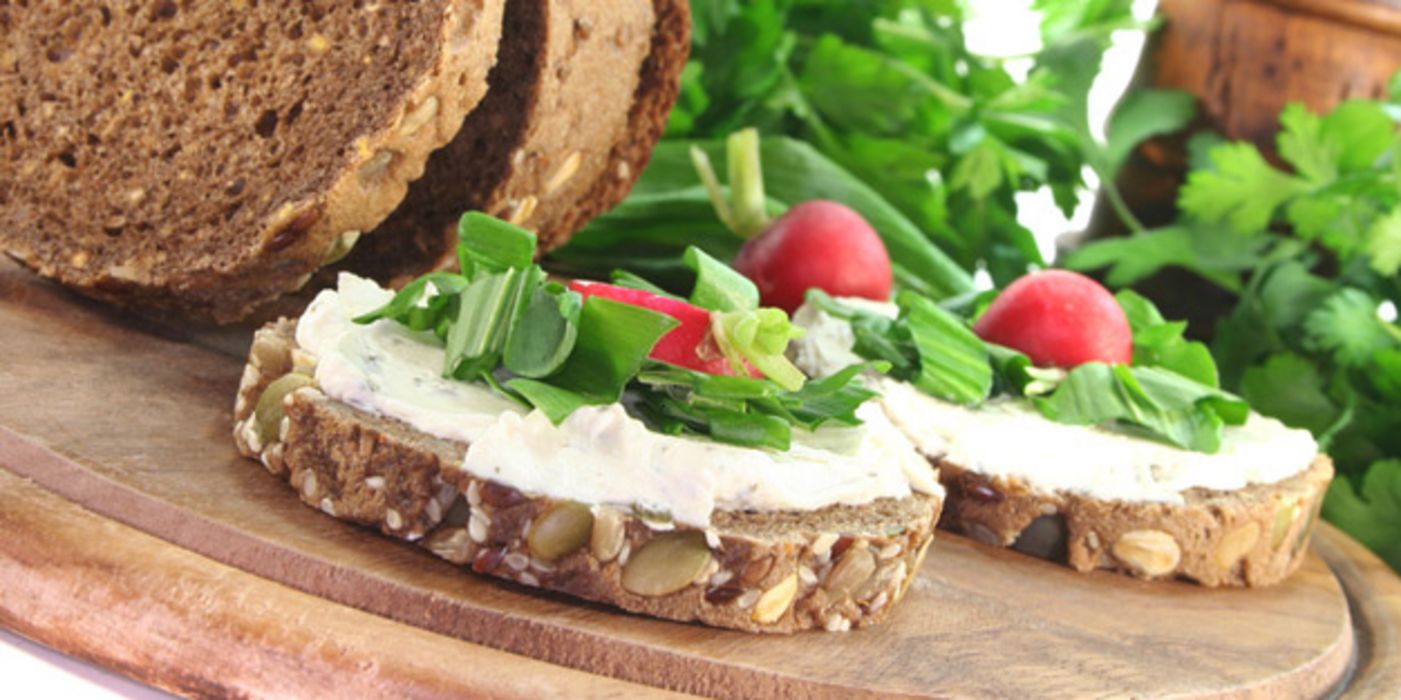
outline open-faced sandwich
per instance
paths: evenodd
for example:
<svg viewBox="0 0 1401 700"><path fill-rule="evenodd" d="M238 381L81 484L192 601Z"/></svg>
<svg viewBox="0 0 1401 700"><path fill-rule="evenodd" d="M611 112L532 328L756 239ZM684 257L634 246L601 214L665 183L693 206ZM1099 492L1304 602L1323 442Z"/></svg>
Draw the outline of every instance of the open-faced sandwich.
<svg viewBox="0 0 1401 700"><path fill-rule="evenodd" d="M692 155L722 220L749 238L734 261L763 291L763 302L794 310L794 323L807 331L792 347L796 364L813 378L828 377L864 361L887 369L869 380L890 419L937 468L948 494L941 525L984 542L1070 565L1078 570L1111 569L1144 578L1184 578L1209 586L1261 586L1280 582L1299 566L1334 468L1308 432L1253 413L1243 399L1219 389L1216 364L1205 345L1184 338L1185 324L1166 321L1150 301L1128 290L1115 297L1090 278L1057 269L1031 273L999 293L937 302L906 288L892 295L891 264L878 236L858 214L835 202L806 202L770 222L765 214L755 135L741 132L728 141L731 190L725 197L702 151Z"/></svg>
<svg viewBox="0 0 1401 700"><path fill-rule="evenodd" d="M886 416L861 378L868 365L861 361L822 380L808 381L784 356L794 331L784 311L758 307L758 289L731 269L695 249L687 257L698 279L689 300L667 295L628 275L613 284L551 281L534 262L534 235L480 213L461 219L460 273L431 273L395 293L346 273L337 289L323 291L299 319L278 321L257 332L237 400L235 438L240 450L291 484L303 501L335 517L372 526L475 571L656 616L753 631L842 630L882 620L910 586L932 538L943 495L935 472Z"/></svg>
<svg viewBox="0 0 1401 700"><path fill-rule="evenodd" d="M1241 399L1217 389L1215 367L1204 346L1182 338L1183 324L1165 322L1150 302L1128 291L1114 297L1090 279L1064 271L1047 271L1022 277L994 300L971 330L959 315L915 295L900 295L894 304L813 293L794 319L809 331L794 350L799 365L815 376L825 376L847 360L884 359L896 367L875 384L888 415L937 467L949 495L941 525L988 544L1004 546L1082 570L1111 569L1146 578L1184 578L1209 586L1261 586L1280 582L1298 567L1334 469L1308 433L1253 413Z"/></svg>

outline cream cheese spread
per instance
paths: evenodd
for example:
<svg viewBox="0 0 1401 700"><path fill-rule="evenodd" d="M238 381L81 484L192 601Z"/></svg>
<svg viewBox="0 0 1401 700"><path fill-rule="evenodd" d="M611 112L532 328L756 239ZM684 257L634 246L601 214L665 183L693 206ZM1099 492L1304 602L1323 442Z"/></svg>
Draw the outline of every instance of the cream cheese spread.
<svg viewBox="0 0 1401 700"><path fill-rule="evenodd" d="M811 432L794 429L792 448L785 452L728 445L697 437L663 435L649 430L619 404L581 408L556 427L539 411L528 412L483 385L442 378L443 348L436 338L385 319L361 326L350 319L384 305L393 295L370 281L342 273L337 290L322 291L299 320L296 336L299 347L318 358L315 374L318 385L330 397L370 413L395 418L427 434L469 444L462 469L530 493L592 504L633 505L670 513L675 522L706 527L714 510L811 510L835 504L860 505L884 497L906 497L913 491L943 494L927 461L914 449L876 403L868 402L858 411L864 425L827 427Z"/></svg>
<svg viewBox="0 0 1401 700"><path fill-rule="evenodd" d="M1317 455L1317 445L1308 431L1288 428L1276 420L1252 413L1244 425L1224 427L1221 450L1214 454L1194 452L1104 427L1067 425L1048 420L1024 399L995 399L973 409L934 398L905 383L883 378L875 380L888 416L923 453L983 474L1019 478L1038 491L1073 491L1108 500L1183 502L1182 491L1196 487L1225 490L1278 482L1307 468ZM825 376L861 360L851 351L854 340L848 324L806 304L794 315L794 322L808 331L794 346L795 363L811 376ZM894 306L841 298L842 303L861 302L863 309L894 316Z"/></svg>

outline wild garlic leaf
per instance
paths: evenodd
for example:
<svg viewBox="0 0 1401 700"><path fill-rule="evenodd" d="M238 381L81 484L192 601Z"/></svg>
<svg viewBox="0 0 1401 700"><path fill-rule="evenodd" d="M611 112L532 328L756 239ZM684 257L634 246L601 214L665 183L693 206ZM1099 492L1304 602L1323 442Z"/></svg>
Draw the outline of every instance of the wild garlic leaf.
<svg viewBox="0 0 1401 700"><path fill-rule="evenodd" d="M1124 290L1116 294L1116 299L1128 318L1133 336L1133 365L1138 366L1155 366L1175 372L1187 378L1210 387L1219 387L1219 378L1215 362L1205 344L1184 338L1186 322L1167 322L1152 302L1131 290Z"/></svg>
<svg viewBox="0 0 1401 700"><path fill-rule="evenodd" d="M592 295L584 303L581 311L575 348L561 369L551 377L550 384L574 392L596 403L611 403L618 400L625 386L638 372L660 338L679 324L675 319L662 313Z"/></svg>
<svg viewBox="0 0 1401 700"><path fill-rule="evenodd" d="M458 314L447 333L443 371L444 375L468 379L495 368L513 325L543 276L539 269L509 268L501 272L482 272L459 293Z"/></svg>
<svg viewBox="0 0 1401 700"><path fill-rule="evenodd" d="M529 378L544 378L558 370L573 351L577 337L582 304L580 295L557 284L550 284L535 289L510 333L503 351L503 366L517 376Z"/></svg>
<svg viewBox="0 0 1401 700"><path fill-rule="evenodd" d="M505 382L504 386L522 396L533 407L541 411L553 423L557 425L578 409L588 405L595 405L603 402L571 390L542 381L526 378L514 378Z"/></svg>
<svg viewBox="0 0 1401 700"><path fill-rule="evenodd" d="M1310 349L1328 353L1336 362L1349 367L1363 367L1369 362L1374 352L1396 345L1396 338L1387 332L1378 313L1378 301L1364 291L1350 287L1339 290L1330 296L1304 319L1305 341Z"/></svg>
<svg viewBox="0 0 1401 700"><path fill-rule="evenodd" d="M1209 152L1215 170L1198 170L1191 172L1179 195L1178 205L1186 212L1207 223L1227 223L1234 232L1244 235L1262 232L1268 227L1275 211L1288 200L1309 190L1309 184L1301 178L1278 171L1266 161L1253 144L1235 141L1215 147Z"/></svg>
<svg viewBox="0 0 1401 700"><path fill-rule="evenodd" d="M532 264L536 247L536 236L530 231L479 211L472 211L463 215L458 223L459 252L459 263L464 274L470 278L477 267L496 272L511 268L524 269Z"/></svg>
<svg viewBox="0 0 1401 700"><path fill-rule="evenodd" d="M1101 363L1085 363L1071 370L1050 395L1030 398L1042 414L1057 422L1088 425L1098 425L1115 422L1141 428L1145 434L1191 450L1212 453L1219 451L1223 425L1243 423L1248 413L1247 405L1237 397L1186 379L1175 373L1157 368L1112 366Z"/></svg>
<svg viewBox="0 0 1401 700"><path fill-rule="evenodd" d="M968 405L982 403L992 390L993 374L985 343L972 332L965 320L941 308L927 298L910 292L903 292L896 298L901 310L900 321L905 324L919 356L919 373L911 380L915 386L932 395L957 403Z"/></svg>

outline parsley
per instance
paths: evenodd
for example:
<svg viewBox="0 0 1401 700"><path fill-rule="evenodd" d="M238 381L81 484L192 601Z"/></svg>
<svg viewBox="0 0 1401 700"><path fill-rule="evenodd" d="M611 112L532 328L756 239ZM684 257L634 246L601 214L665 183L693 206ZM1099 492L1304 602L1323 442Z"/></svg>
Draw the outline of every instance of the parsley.
<svg viewBox="0 0 1401 700"><path fill-rule="evenodd" d="M1087 115L1087 96L1113 31L1140 29L1127 0L1039 0L1043 44L1026 79L1014 78L1001 61L971 52L963 33L965 3L919 0L840 3L787 0L699 0L693 3L693 47L665 135L632 195L619 208L595 220L550 258L550 264L570 273L600 276L617 266L645 275L675 293L688 288L692 275L679 261L682 248L693 243L722 261L731 258L741 242L725 229L753 235L755 223L801 201L820 198L838 200L862 214L885 240L899 285L938 300L972 290L972 271L983 268L1001 285L1045 262L1031 233L1017 222L1016 193L1049 188L1063 211L1072 212L1085 188L1082 173L1089 166L1112 191L1115 171L1142 138L1181 129L1194 115L1194 98L1177 91L1145 92L1121 106L1110 123L1106 142L1094 139ZM724 138L747 127L757 128L767 176L759 189L731 176L732 191L755 195L741 202L723 198L718 177L699 182L692 171L693 144L708 162L720 163ZM697 209L709 191L726 204L717 213Z"/></svg>
<svg viewBox="0 0 1401 700"><path fill-rule="evenodd" d="M1381 315L1383 306L1401 304L1401 143L1392 102L1349 100L1326 114L1313 114L1299 104L1282 111L1276 149L1287 167L1276 167L1265 160L1254 145L1203 137L1194 138L1193 168L1178 201L1183 216L1169 227L1085 246L1066 259L1069 266L1084 270L1108 268L1113 285L1133 284L1165 266L1186 268L1235 295L1235 308L1218 322L1210 349L1219 363L1222 386L1240 392L1260 412L1312 432L1340 470L1325 504L1324 514L1401 569L1401 551L1393 545L1401 529L1401 501L1390 496L1401 466L1401 328Z"/></svg>

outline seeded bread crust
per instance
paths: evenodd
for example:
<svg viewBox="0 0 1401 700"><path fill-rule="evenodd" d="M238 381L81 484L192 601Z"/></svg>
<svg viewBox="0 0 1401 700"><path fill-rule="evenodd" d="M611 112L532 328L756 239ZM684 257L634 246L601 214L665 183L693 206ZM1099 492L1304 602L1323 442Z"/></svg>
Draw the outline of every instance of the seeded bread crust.
<svg viewBox="0 0 1401 700"><path fill-rule="evenodd" d="M420 175L430 152L448 142L485 93L500 34L503 0L442 0L419 3L229 3L181 4L26 3L0 8L0 250L37 271L88 295L115 303L228 322L245 316L262 303L305 284L311 273L388 215L404 197L407 183Z"/></svg>
<svg viewBox="0 0 1401 700"><path fill-rule="evenodd" d="M456 223L464 210L482 210L536 231L542 253L561 245L589 220L624 199L646 164L674 103L690 43L689 8L684 0L628 0L606 3L562 3L545 0L509 0L499 60L490 77L490 91L480 107L469 116L457 138L430 159L425 176L411 187L404 206L357 246L343 267L397 285L428 270L455 265Z"/></svg>
<svg viewBox="0 0 1401 700"><path fill-rule="evenodd" d="M1067 491L1037 492L1021 480L996 478L943 461L937 466L948 497L939 525L993 546L1009 547L1048 560L1065 564L1083 572L1104 568L1146 579L1187 579L1205 586L1267 586L1279 583L1295 571L1306 556L1307 544L1334 470L1330 458L1320 454L1308 469L1275 484L1253 485L1237 491L1187 490L1182 504L1107 501Z"/></svg>
<svg viewBox="0 0 1401 700"><path fill-rule="evenodd" d="M786 633L815 628L838 631L880 622L909 588L930 544L942 501L922 495L800 513L715 513L710 529L698 530L656 522L629 511L595 505L586 509L590 517L568 523L556 513L580 514L583 507L527 494L460 469L467 445L426 436L395 420L372 416L330 399L312 385L287 394L279 404L283 415L277 434L264 436L257 427L255 407L273 380L293 372L312 373L312 360L294 347L295 322L283 319L256 332L236 403L234 438L242 455L260 460L272 474L287 480L304 502L337 518L373 527L386 535L416 543L440 557L475 571L658 617L755 632ZM557 540L570 529L583 538L575 549L553 559L542 552L542 532ZM678 574L685 579L647 596L622 584L628 575L644 576L653 584Z"/></svg>

